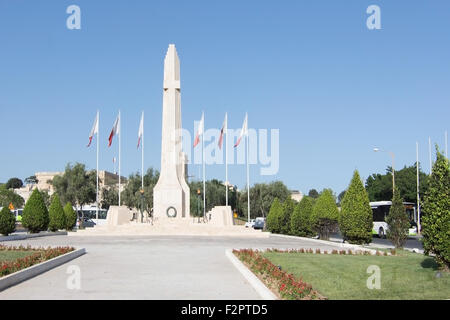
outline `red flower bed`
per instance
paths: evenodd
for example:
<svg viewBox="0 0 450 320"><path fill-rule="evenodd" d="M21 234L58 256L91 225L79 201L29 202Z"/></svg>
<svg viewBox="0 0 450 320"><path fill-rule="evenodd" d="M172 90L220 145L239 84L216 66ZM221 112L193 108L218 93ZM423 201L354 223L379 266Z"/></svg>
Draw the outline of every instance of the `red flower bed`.
<svg viewBox="0 0 450 320"><path fill-rule="evenodd" d="M17 247L7 246L0 245L0 251L30 251L35 252L30 255L23 258L19 258L13 261L8 261L0 262L0 277L5 276L39 263L46 261L75 250L73 247L39 248L31 248L30 246L26 247L21 246Z"/></svg>
<svg viewBox="0 0 450 320"><path fill-rule="evenodd" d="M316 291L312 289L312 286L306 283L301 279L296 279L293 275L281 270L269 260L262 256L261 252L245 249L241 250L233 250L233 253L245 264L270 288L279 296L283 299L290 300L324 300L326 299Z"/></svg>

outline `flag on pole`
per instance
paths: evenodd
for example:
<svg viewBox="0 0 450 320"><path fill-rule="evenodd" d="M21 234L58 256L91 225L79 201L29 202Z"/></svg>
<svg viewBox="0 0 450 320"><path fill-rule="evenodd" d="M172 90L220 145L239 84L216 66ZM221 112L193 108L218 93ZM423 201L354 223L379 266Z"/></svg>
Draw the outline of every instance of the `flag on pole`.
<svg viewBox="0 0 450 320"><path fill-rule="evenodd" d="M116 119L109 137L109 142L108 146L109 148L112 144L112 141L115 135L121 134L120 133L120 114Z"/></svg>
<svg viewBox="0 0 450 320"><path fill-rule="evenodd" d="M220 150L221 149L222 149L224 134L226 133L227 129L227 115L226 113L225 117L221 131L221 132L218 145Z"/></svg>
<svg viewBox="0 0 450 320"><path fill-rule="evenodd" d="M138 141L137 148L139 149L141 141L143 137L144 131L144 113L142 113L140 123L138 135Z"/></svg>
<svg viewBox="0 0 450 320"><path fill-rule="evenodd" d="M202 113L202 117L198 127L196 136L194 142L194 148L199 144L200 140L200 136L202 136L204 132L204 113Z"/></svg>
<svg viewBox="0 0 450 320"><path fill-rule="evenodd" d="M89 145L88 143L87 147L90 147L93 139L94 135L98 133L99 126L98 123L98 112L94 121L94 123L89 136Z"/></svg>
<svg viewBox="0 0 450 320"><path fill-rule="evenodd" d="M241 142L243 137L247 135L248 135L248 114L246 114L243 126L239 137L234 147L236 148L240 143Z"/></svg>

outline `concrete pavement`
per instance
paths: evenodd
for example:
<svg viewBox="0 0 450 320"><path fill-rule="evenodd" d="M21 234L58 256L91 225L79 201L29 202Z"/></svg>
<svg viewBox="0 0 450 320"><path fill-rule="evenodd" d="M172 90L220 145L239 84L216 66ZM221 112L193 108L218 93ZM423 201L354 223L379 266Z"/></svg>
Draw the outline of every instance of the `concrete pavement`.
<svg viewBox="0 0 450 320"><path fill-rule="evenodd" d="M332 244L317 244L313 242L296 239L288 239L276 237L260 238L173 236L141 236L101 237L56 236L3 243L8 245L57 246L67 245L86 249L87 254L67 264L54 269L32 279L0 292L0 299L115 299L138 300L143 299L172 300L220 300L224 299L239 300L254 300L261 299L259 295L225 256L225 250L232 248L319 248L325 250L331 250L335 248ZM68 267L76 265L81 269L81 290L68 290L67 281L71 274L67 274Z"/></svg>

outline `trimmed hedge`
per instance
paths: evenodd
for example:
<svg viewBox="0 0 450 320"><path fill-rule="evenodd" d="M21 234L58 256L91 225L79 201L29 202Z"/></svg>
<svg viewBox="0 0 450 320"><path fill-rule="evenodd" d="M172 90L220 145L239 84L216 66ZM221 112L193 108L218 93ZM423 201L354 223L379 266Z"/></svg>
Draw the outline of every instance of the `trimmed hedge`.
<svg viewBox="0 0 450 320"><path fill-rule="evenodd" d="M283 208L278 198L275 198L271 206L271 208L267 217L267 230L268 230L273 233L280 233L279 216L283 215L282 214Z"/></svg>
<svg viewBox="0 0 450 320"><path fill-rule="evenodd" d="M337 224L339 217L339 212L337 208L335 200L331 191L327 189L325 189L317 200L313 208L312 215L312 222L313 230L319 234L320 239L329 240L329 234L337 230Z"/></svg>

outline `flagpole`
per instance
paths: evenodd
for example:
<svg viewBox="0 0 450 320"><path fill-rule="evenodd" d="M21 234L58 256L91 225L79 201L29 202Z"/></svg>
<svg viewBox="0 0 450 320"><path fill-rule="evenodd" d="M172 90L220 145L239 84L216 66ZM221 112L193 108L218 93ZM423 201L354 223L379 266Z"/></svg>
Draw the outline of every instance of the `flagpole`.
<svg viewBox="0 0 450 320"><path fill-rule="evenodd" d="M227 114L226 112L225 121L225 158L226 176L226 182L225 180L226 188L226 205L228 208L228 191L229 187L228 182L228 150L227 146L228 140L227 136L228 134L228 119Z"/></svg>
<svg viewBox="0 0 450 320"><path fill-rule="evenodd" d="M119 109L119 125L118 123L119 131L119 138L118 136L119 144L119 208L121 205L121 113Z"/></svg>
<svg viewBox="0 0 450 320"><path fill-rule="evenodd" d="M96 223L98 226L98 221L99 203L99 130L100 126L99 125L99 111L97 111L97 162L96 164L97 168L96 187L96 200L97 204L96 219L97 220Z"/></svg>
<svg viewBox="0 0 450 320"><path fill-rule="evenodd" d="M420 216L421 212L420 210L420 206L419 179L419 158L418 153L419 155L419 149L418 142L416 142L416 153L417 179L417 214L418 218L417 225L417 231L419 236L421 232L421 225Z"/></svg>
<svg viewBox="0 0 450 320"><path fill-rule="evenodd" d="M142 165L141 169L142 187L142 191L144 188L144 110L142 113L142 120L143 124L142 129Z"/></svg>
<svg viewBox="0 0 450 320"><path fill-rule="evenodd" d="M203 125L202 132L202 154L203 172L203 196L204 214L204 218L206 221L206 191L205 172L205 159L204 140L205 132L204 128L205 128L204 122L205 124L204 116L204 112L203 114L203 122L202 127Z"/></svg>
<svg viewBox="0 0 450 320"><path fill-rule="evenodd" d="M247 141L246 140L247 156L246 158L247 162L247 182L248 200L248 222L250 223L250 188L249 169L249 143L248 124L248 115L246 115L247 121L246 133L246 137Z"/></svg>

